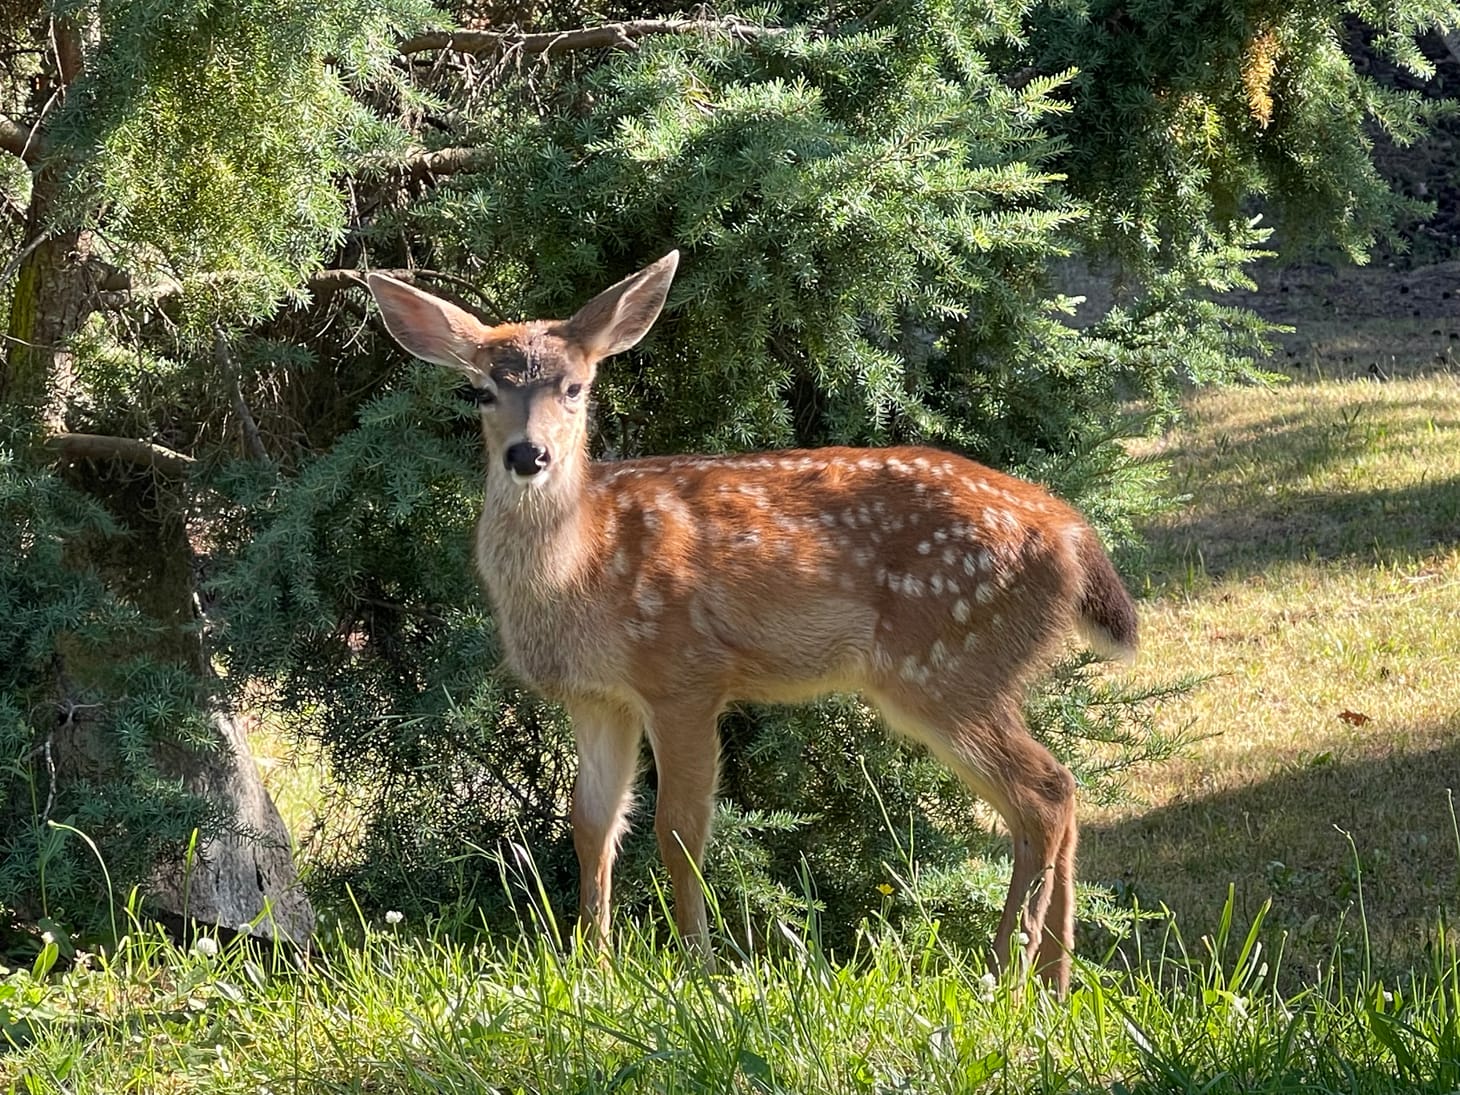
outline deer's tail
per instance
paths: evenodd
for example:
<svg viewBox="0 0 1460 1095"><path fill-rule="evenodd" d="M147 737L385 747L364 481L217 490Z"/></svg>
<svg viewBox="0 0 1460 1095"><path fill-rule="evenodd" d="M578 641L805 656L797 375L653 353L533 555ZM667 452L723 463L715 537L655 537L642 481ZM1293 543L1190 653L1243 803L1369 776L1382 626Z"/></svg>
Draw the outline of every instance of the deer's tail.
<svg viewBox="0 0 1460 1095"><path fill-rule="evenodd" d="M1137 649L1139 626L1135 606L1111 560L1093 532L1086 530L1080 540L1077 556L1083 575L1083 586L1078 605L1077 628L1083 640L1098 654L1110 660L1128 662L1133 660Z"/></svg>

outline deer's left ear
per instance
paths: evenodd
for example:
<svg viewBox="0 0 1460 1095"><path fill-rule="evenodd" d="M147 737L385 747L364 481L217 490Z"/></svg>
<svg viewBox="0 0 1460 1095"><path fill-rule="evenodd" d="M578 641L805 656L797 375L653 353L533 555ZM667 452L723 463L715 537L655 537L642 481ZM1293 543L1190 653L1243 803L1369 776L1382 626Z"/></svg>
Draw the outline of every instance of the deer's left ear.
<svg viewBox="0 0 1460 1095"><path fill-rule="evenodd" d="M622 280L592 299L563 325L563 334L581 348L588 359L595 361L627 349L638 343L650 329L660 313L679 261L679 252L675 249L648 267Z"/></svg>

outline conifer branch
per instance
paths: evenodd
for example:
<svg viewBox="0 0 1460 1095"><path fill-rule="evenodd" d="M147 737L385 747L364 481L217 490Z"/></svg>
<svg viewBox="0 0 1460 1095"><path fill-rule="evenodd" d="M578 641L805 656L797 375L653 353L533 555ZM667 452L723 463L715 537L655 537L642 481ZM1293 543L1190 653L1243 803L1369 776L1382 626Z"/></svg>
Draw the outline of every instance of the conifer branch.
<svg viewBox="0 0 1460 1095"><path fill-rule="evenodd" d="M251 459L260 462L267 462L268 454L256 421L243 395L239 367L228 345L226 336L221 324L215 321L214 358L219 369L230 381L234 412L239 419L244 447Z"/></svg>
<svg viewBox="0 0 1460 1095"><path fill-rule="evenodd" d="M550 55L577 50L601 48L633 50L637 39L650 36L672 34L720 34L743 40L777 36L785 33L784 29L758 25L728 17L721 19L646 19L615 22L563 31L528 33L520 31L438 31L426 32L404 40L397 47L405 55L436 50L448 50L479 55L514 51L534 55Z"/></svg>
<svg viewBox="0 0 1460 1095"><path fill-rule="evenodd" d="M145 440L83 433L59 433L46 438L46 444L68 458L94 460L113 459L136 465L149 467L162 475L184 476L197 461L188 455Z"/></svg>

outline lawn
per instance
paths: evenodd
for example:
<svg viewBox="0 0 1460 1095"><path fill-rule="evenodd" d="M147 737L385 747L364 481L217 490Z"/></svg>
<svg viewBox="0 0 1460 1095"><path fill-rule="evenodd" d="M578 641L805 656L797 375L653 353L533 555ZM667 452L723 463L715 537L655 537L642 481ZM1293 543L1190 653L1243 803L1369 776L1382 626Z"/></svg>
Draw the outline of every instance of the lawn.
<svg viewBox="0 0 1460 1095"><path fill-rule="evenodd" d="M1170 706L1163 717L1207 736L1182 758L1142 773L1132 785L1140 804L1086 815L1081 868L1085 878L1121 882L1149 905L1165 902L1185 924L1211 924L1232 882L1240 921L1272 899L1271 927L1288 931L1293 972L1308 975L1329 958L1338 924L1357 918L1361 887L1373 963L1390 970L1404 968L1426 952L1441 912L1454 908L1460 858L1449 794L1460 787L1460 373L1446 371L1387 380L1299 377L1272 389L1244 388L1207 392L1192 400L1187 426L1151 445L1152 453L1171 460L1178 485L1192 500L1151 532L1144 572L1142 679L1205 671L1216 675L1185 704ZM1344 945L1353 953L1359 933L1349 932Z"/></svg>

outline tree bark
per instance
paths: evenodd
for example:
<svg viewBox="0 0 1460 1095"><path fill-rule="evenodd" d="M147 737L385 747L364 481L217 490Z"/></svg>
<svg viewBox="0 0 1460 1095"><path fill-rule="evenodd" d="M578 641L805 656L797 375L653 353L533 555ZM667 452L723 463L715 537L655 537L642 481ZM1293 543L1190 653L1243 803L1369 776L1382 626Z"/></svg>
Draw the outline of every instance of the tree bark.
<svg viewBox="0 0 1460 1095"><path fill-rule="evenodd" d="M248 744L245 719L213 700L208 717L216 738L216 749L196 750L168 743L153 746L152 758L162 776L179 781L189 791L223 807L231 819L226 831L203 840L195 858L171 857L158 862L143 890L153 907L171 919L204 923L235 931L249 924L259 936L307 947L315 922L314 910L298 882L288 831L262 780ZM107 454L103 448L67 452L67 459L80 459L68 477L106 505L124 532L72 545L75 562L96 568L113 588L161 627L128 648L102 658L145 656L180 666L196 678L203 696L217 696L216 680L211 669L196 595L198 562L187 533L185 483L148 460L148 452L131 461L126 447ZM54 760L57 780L106 777L104 757L111 753L94 719L77 720L71 733L57 738ZM107 676L108 663L71 655L65 667L67 682L82 687ZM129 439L96 438L107 443Z"/></svg>

